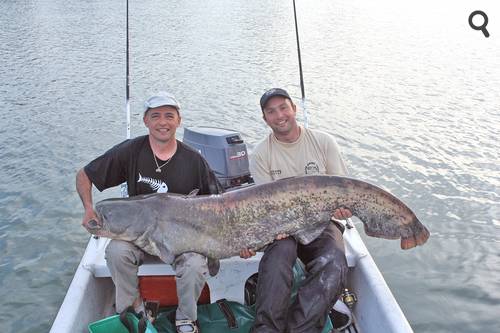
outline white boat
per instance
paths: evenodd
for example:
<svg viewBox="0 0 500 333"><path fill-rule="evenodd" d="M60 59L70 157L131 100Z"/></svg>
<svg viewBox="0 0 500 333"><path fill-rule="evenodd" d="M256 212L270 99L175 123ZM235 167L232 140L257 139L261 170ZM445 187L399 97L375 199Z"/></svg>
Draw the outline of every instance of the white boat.
<svg viewBox="0 0 500 333"><path fill-rule="evenodd" d="M413 331L361 238L357 230L353 227L345 230L344 237L349 270L347 287L357 295L357 303L352 307L354 321L350 328L346 328L343 332L376 333L404 333ZM109 240L104 238L91 238L51 329L50 333L65 333L88 332L88 324L114 314L114 286L104 259L104 250ZM222 260L219 273L214 277L208 278L209 297L211 303L223 298L244 303L244 288L246 280L257 271L261 253L256 256L246 260L238 257L234 257ZM150 276L175 276L171 266L150 257L139 269L139 276L143 277Z"/></svg>
<svg viewBox="0 0 500 333"><path fill-rule="evenodd" d="M347 288L357 296L357 301L352 308L352 323L342 332L357 333L407 333L413 331L360 236L355 226L346 229L344 235L346 255L349 268ZM50 333L67 333L88 332L88 324L114 314L114 286L104 258L104 251L110 239L91 237L65 297L51 328ZM257 255L249 259L234 257L222 260L219 273L215 276L208 279L208 300L213 303L220 299L245 303L245 284L248 278L257 273L262 252ZM139 269L141 292L152 288L146 284L153 284L151 277L161 277L173 280L175 274L171 266L150 257ZM130 118L128 60L128 0L127 3L127 101L126 105L127 123L127 138L130 138ZM304 100L302 71L300 69L302 96ZM297 43L300 63L300 49L297 31ZM175 286L169 292L175 299Z"/></svg>

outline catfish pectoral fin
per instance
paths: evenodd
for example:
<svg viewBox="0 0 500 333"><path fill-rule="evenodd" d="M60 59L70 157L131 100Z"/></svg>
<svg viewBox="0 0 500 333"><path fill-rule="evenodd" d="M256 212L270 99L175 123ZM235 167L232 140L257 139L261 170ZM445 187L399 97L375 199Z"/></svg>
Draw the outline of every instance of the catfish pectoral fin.
<svg viewBox="0 0 500 333"><path fill-rule="evenodd" d="M167 264L173 264L175 257L173 253L167 249L167 247L162 244L161 243L158 247L159 252L159 256L161 260Z"/></svg>
<svg viewBox="0 0 500 333"><path fill-rule="evenodd" d="M318 227L319 226L315 225L314 228L306 228L298 231L292 234L299 243L306 245L308 244L317 238L323 232L326 227L330 222L331 221L327 221L322 224Z"/></svg>
<svg viewBox="0 0 500 333"><path fill-rule="evenodd" d="M209 272L209 275L213 277L214 276L219 272L220 266L220 262L218 259L209 257L207 259L207 264Z"/></svg>

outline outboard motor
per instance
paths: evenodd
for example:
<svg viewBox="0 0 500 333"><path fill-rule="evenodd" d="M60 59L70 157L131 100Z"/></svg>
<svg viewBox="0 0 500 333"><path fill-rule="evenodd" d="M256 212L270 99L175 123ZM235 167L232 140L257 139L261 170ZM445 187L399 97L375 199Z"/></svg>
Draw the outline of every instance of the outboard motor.
<svg viewBox="0 0 500 333"><path fill-rule="evenodd" d="M211 127L190 127L184 129L183 142L199 152L205 158L224 188L229 188L248 183L254 183L250 174L248 155L246 145L238 132L226 129Z"/></svg>

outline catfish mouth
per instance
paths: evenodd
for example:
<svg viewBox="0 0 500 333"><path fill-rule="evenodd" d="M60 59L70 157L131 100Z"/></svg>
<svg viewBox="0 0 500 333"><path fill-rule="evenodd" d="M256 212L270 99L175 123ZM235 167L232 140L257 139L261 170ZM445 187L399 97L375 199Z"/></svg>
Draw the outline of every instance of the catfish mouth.
<svg viewBox="0 0 500 333"><path fill-rule="evenodd" d="M94 233L92 232L98 231L102 229L102 223L95 219L92 219L87 223L86 228L88 231Z"/></svg>
<svg viewBox="0 0 500 333"><path fill-rule="evenodd" d="M123 237L126 232L128 226L124 223L118 223L121 221L125 220L120 211L116 211L116 206L101 205L98 203L95 208L95 212L97 219L89 221L87 229L89 233L93 234L100 237L110 238L114 238L125 239L121 237Z"/></svg>
<svg viewBox="0 0 500 333"><path fill-rule="evenodd" d="M105 237L106 231L104 227L105 223L103 222L106 221L106 217L98 210L95 211L97 219L95 218L92 219L87 222L84 226L88 232L92 234L97 236L101 236Z"/></svg>
<svg viewBox="0 0 500 333"><path fill-rule="evenodd" d="M96 236L102 237L106 237L106 232L104 228L103 227L103 223L99 220L95 219L91 219L85 226L86 230L90 233Z"/></svg>

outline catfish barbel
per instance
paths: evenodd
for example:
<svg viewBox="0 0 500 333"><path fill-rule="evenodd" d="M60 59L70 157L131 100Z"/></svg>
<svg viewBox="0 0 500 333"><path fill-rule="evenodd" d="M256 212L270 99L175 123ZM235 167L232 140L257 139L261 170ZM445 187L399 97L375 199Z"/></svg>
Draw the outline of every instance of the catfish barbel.
<svg viewBox="0 0 500 333"><path fill-rule="evenodd" d="M142 195L126 198L102 200L95 205L99 221L91 221L88 231L95 235L132 242L147 253L158 256L166 263L172 263L175 257L184 252L196 252L211 258L220 259L238 255L243 248L259 249L272 242L277 234L286 233L305 245L315 239L330 222L332 212L339 207L347 208L362 221L367 235L387 239L401 239L401 249L408 249L424 244L429 236L429 232L410 209L400 200L381 188L356 179L334 176L306 176L289 178L259 185L251 186L217 195L176 195L165 193Z"/></svg>

